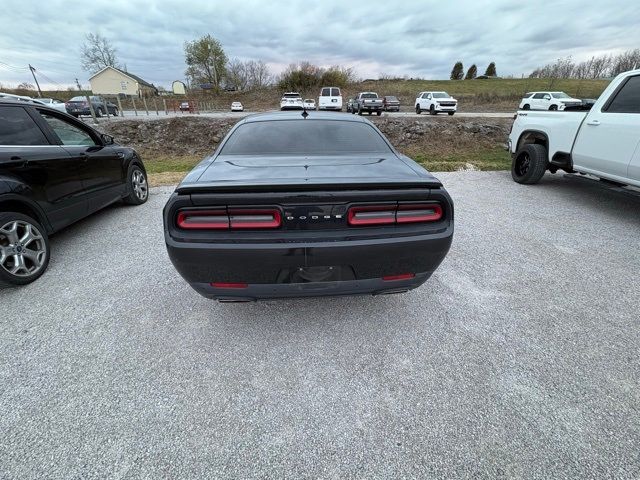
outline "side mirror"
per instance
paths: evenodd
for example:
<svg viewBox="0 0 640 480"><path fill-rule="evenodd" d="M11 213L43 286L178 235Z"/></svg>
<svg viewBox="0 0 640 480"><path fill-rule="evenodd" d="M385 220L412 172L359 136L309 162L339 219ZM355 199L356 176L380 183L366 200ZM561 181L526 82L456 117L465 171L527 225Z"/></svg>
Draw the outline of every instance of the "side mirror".
<svg viewBox="0 0 640 480"><path fill-rule="evenodd" d="M101 134L101 138L103 145L112 145L115 143L113 137L107 134Z"/></svg>

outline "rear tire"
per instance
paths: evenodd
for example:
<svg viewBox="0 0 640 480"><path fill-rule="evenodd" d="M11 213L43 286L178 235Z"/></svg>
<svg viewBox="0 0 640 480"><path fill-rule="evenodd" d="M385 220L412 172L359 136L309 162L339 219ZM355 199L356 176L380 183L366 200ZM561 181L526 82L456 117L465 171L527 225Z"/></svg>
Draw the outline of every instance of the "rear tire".
<svg viewBox="0 0 640 480"><path fill-rule="evenodd" d="M418 105L420 104L416 105L416 114L419 114L417 115L421 114L422 111L420 105Z"/></svg>
<svg viewBox="0 0 640 480"><path fill-rule="evenodd" d="M530 106L529 104L525 104L523 107L523 110L530 110Z"/></svg>
<svg viewBox="0 0 640 480"><path fill-rule="evenodd" d="M40 223L33 218L17 212L1 212L0 217L0 286L15 285L25 285L34 281L44 273L48 265L50 256L50 247L47 233Z"/></svg>
<svg viewBox="0 0 640 480"><path fill-rule="evenodd" d="M102 107L100 107L96 110L95 114L96 112L96 117L102 117L103 113L104 113Z"/></svg>
<svg viewBox="0 0 640 480"><path fill-rule="evenodd" d="M124 203L132 205L139 205L144 203L148 200L149 192L148 182L146 172L137 164L131 164L128 170L127 179L127 187L128 195L123 198Z"/></svg>
<svg viewBox="0 0 640 480"><path fill-rule="evenodd" d="M381 116L382 112L383 111L379 110L376 112L377 116Z"/></svg>
<svg viewBox="0 0 640 480"><path fill-rule="evenodd" d="M358 115L362 115L363 113L361 106L358 106Z"/></svg>
<svg viewBox="0 0 640 480"><path fill-rule="evenodd" d="M539 144L526 144L517 151L512 161L511 175L514 181L521 184L535 184L543 177L548 165L548 156L546 147Z"/></svg>

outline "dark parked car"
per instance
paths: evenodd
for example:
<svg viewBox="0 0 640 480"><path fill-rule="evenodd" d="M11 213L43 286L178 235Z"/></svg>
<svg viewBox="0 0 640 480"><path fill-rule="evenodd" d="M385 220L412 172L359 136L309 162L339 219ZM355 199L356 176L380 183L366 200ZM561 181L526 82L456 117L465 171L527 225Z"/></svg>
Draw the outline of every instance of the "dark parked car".
<svg viewBox="0 0 640 480"><path fill-rule="evenodd" d="M205 297L227 301L244 301L267 298L332 295L400 293L417 287L429 278L448 252L453 236L453 203L439 180L409 158L396 151L373 123L358 117L308 111L262 114L248 117L234 126L213 154L196 166L176 189L164 208L165 239L170 259L178 271L191 286Z"/></svg>
<svg viewBox="0 0 640 480"><path fill-rule="evenodd" d="M353 113L353 106L355 102L355 98L352 97L347 100L346 111L349 113Z"/></svg>
<svg viewBox="0 0 640 480"><path fill-rule="evenodd" d="M394 96L384 96L383 98L383 102L384 110L387 111L399 111L400 109L400 101Z"/></svg>
<svg viewBox="0 0 640 480"><path fill-rule="evenodd" d="M76 117L83 115L91 115L90 107L85 96L77 96L72 98L67 102L65 104L67 112ZM110 115L117 116L119 113L117 105L110 102L100 96L90 96L89 98L93 107L96 116L100 117L106 114L107 110Z"/></svg>
<svg viewBox="0 0 640 480"><path fill-rule="evenodd" d="M48 236L57 231L116 201L122 200L130 204L143 204L148 198L148 189L145 169L142 161L133 149L117 145L110 136L98 132L67 114L42 105L0 99L0 284L27 284L42 275L48 265L50 253Z"/></svg>

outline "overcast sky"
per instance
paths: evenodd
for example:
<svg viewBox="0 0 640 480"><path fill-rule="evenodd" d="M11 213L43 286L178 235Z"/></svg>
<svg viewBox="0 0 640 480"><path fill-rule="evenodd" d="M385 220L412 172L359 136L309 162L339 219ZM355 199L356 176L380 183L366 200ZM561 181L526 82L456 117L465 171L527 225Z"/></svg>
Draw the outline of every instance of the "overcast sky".
<svg viewBox="0 0 640 480"><path fill-rule="evenodd" d="M603 53L615 53L640 46L640 0L613 0L605 3L582 0L543 3L512 0L385 1L369 0L289 0L244 0L171 2L127 0L3 0L0 21L0 84L13 87L24 81L33 82L26 66L30 63L52 81L40 78L47 87L53 81L65 87L74 83L76 77L86 86L89 75L80 68L79 51L86 32L99 33L111 40L117 49L118 59L132 72L155 84L168 87L172 81L184 77L183 43L208 33L219 39L229 57L265 60L276 74L289 63L305 60L323 66L337 64L353 67L361 78L376 77L383 73L435 79L447 79L455 60L462 60L466 68L475 62L481 74L490 60L496 62L499 75L522 75L545 63L570 55L579 60Z"/></svg>

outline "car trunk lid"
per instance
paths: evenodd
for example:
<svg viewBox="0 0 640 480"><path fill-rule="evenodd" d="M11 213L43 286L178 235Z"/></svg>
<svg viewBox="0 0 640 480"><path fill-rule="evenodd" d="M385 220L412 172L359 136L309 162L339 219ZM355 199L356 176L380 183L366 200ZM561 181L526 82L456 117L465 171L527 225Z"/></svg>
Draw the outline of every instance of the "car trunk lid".
<svg viewBox="0 0 640 480"><path fill-rule="evenodd" d="M363 154L344 156L292 156L265 157L233 155L219 156L207 166L202 166L194 171L195 175L189 175L177 190L182 192L207 189L216 191L242 189L260 190L277 189L281 187L316 188L320 186L331 188L360 187L396 187L401 186L426 187L441 186L440 182L430 174L416 165L414 166L393 154Z"/></svg>

